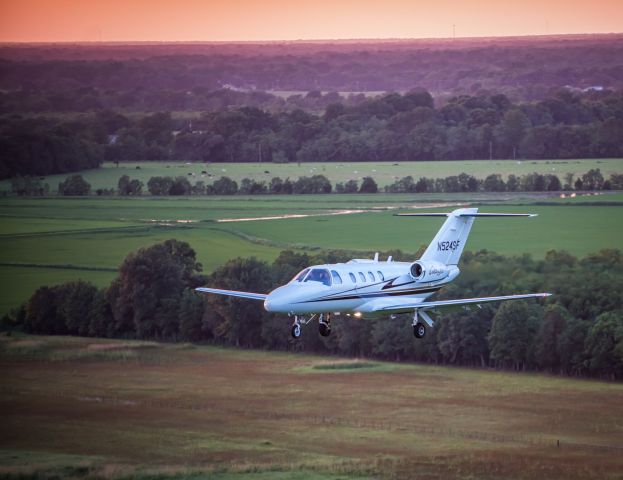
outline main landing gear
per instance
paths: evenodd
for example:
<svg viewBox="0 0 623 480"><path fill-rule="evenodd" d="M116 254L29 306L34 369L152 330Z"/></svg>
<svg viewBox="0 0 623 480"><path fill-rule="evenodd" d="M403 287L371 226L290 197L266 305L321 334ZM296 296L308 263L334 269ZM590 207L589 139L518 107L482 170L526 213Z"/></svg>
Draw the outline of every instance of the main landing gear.
<svg viewBox="0 0 623 480"><path fill-rule="evenodd" d="M294 316L294 322L291 329L291 334L293 338L297 340L301 337L302 329L302 325L305 325L311 322L316 316L316 314L312 314L307 320L303 317L298 316ZM319 332L321 336L326 337L330 335L331 331L331 314L327 313L327 314L318 314L319 326Z"/></svg>
<svg viewBox="0 0 623 480"><path fill-rule="evenodd" d="M421 316L428 326L432 328L434 323L430 316L425 311L421 311L415 310L412 323L413 329L413 333L415 338L419 339L423 338L426 334L426 326L424 323L420 322L419 317Z"/></svg>
<svg viewBox="0 0 623 480"><path fill-rule="evenodd" d="M331 318L330 314L326 313L328 314L320 314L319 321L319 332L321 336L326 337L330 335L331 331Z"/></svg>
<svg viewBox="0 0 623 480"><path fill-rule="evenodd" d="M426 333L426 328L424 324L420 322L417 322L413 327L413 333L416 338L420 339L424 337Z"/></svg>

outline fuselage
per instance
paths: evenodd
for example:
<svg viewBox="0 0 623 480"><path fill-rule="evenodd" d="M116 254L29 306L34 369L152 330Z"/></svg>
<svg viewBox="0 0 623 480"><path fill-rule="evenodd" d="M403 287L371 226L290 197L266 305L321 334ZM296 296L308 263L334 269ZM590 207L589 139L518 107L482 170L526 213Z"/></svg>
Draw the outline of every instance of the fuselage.
<svg viewBox="0 0 623 480"><path fill-rule="evenodd" d="M400 296L422 301L436 292L444 285L453 280L459 273L459 268L453 267L445 278L435 281L419 281L410 274L411 262L384 262L369 260L353 260L347 263L320 265L307 268L295 276L289 283L274 290L268 295L264 303L264 308L270 312L297 315L324 312L336 312L366 316L374 310L371 306L386 298Z"/></svg>

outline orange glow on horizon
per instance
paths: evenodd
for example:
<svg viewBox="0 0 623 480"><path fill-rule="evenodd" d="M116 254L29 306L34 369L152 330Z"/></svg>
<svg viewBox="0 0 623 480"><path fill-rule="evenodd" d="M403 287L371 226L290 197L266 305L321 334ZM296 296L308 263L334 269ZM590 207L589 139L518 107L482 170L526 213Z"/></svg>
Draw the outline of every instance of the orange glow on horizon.
<svg viewBox="0 0 623 480"><path fill-rule="evenodd" d="M623 2L619 0L595 0L591 2L568 0L529 0L508 2L497 0L387 0L383 2L366 0L230 0L226 1L200 0L159 1L155 0L0 0L0 42L170 41L239 41L401 38L435 38L452 37L454 25L457 37L473 37L593 33L618 33L623 31Z"/></svg>

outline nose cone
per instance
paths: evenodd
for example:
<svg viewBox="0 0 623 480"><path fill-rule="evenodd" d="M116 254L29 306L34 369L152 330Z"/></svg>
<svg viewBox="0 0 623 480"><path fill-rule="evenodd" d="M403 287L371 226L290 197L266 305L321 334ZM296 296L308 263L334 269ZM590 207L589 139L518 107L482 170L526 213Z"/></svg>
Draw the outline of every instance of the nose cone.
<svg viewBox="0 0 623 480"><path fill-rule="evenodd" d="M291 295L292 293L289 286L283 286L276 289L270 293L267 297L264 302L264 306L265 310L269 312L280 313L288 313L291 309Z"/></svg>

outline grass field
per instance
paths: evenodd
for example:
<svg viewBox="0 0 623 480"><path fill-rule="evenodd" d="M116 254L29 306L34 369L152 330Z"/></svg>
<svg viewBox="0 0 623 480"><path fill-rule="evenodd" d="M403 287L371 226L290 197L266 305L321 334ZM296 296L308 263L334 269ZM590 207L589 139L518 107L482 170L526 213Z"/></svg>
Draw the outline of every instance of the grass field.
<svg viewBox="0 0 623 480"><path fill-rule="evenodd" d="M202 472L215 479L458 478L484 478L619 479L623 470L623 385L537 375L368 361L154 343L55 337L0 337L0 361L3 379L0 385L0 474L5 478L150 478L159 473L161 478L199 478Z"/></svg>
<svg viewBox="0 0 623 480"><path fill-rule="evenodd" d="M551 249L565 249L578 256L605 248L620 248L623 235L623 194L618 194L562 199L540 195L519 194L431 195L345 195L173 198L74 198L0 199L0 314L22 303L40 286L81 278L104 287L115 275L115 271L128 253L161 240L176 238L190 243L207 273L232 258L254 256L271 262L284 247L307 251L329 248L369 251L381 251L398 248L410 253L431 240L441 223L439 219L396 218L392 213L417 208L447 210L466 203L483 206L487 211L534 212L541 216L533 219L478 221L467 244L469 250L487 249L506 254L532 253L538 259ZM260 217L261 221L218 221ZM273 218L285 215L309 215L301 218ZM357 213L333 215L344 210Z"/></svg>
<svg viewBox="0 0 623 480"><path fill-rule="evenodd" d="M192 184L199 179L208 184L221 176L228 176L239 182L244 178L269 181L274 177L296 179L301 176L320 174L327 176L333 184L353 179L360 180L365 176L372 176L380 187L393 183L397 179L409 175L416 179L423 176L435 178L456 175L464 172L482 179L493 172L501 174L505 179L509 174L522 175L534 172L543 174L554 173L563 181L566 173L583 174L593 168L599 168L606 178L613 173L623 173L623 159L580 159L576 160L525 161L495 160L406 162L313 163L292 163L284 164L262 163L199 163L189 164L181 162L127 162L116 166L112 163L104 163L101 168L79 172L92 186L93 190L100 188L117 188L118 180L123 174L140 180L146 185L151 176L188 176ZM67 174L47 176L44 181L49 184L51 191L56 191L60 181L66 180ZM10 181L0 181L0 190L10 191ZM208 172L214 177L202 176L202 171Z"/></svg>

